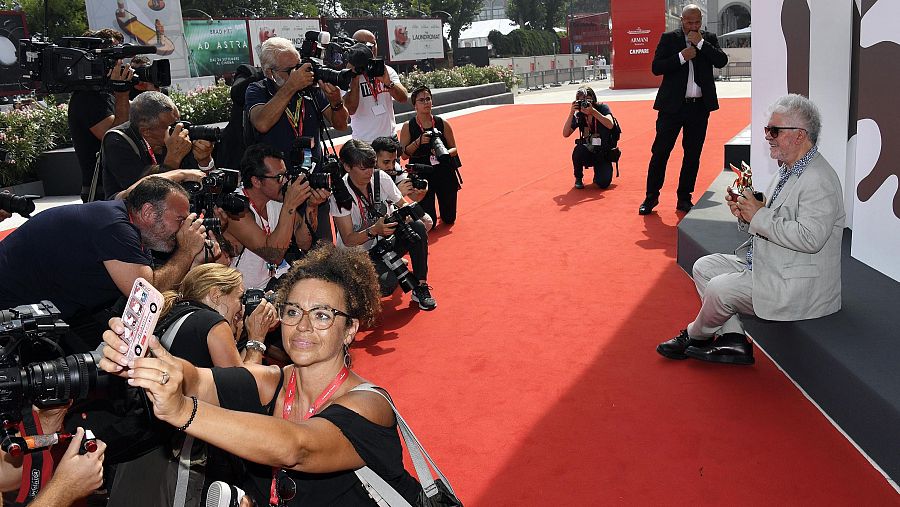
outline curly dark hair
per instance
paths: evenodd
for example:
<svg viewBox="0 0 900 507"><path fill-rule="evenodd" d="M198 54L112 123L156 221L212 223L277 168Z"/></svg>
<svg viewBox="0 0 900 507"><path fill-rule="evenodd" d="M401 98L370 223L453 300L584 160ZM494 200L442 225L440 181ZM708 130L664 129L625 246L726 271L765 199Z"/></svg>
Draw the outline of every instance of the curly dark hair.
<svg viewBox="0 0 900 507"><path fill-rule="evenodd" d="M363 326L372 326L381 310L380 292L377 274L368 253L362 250L353 248L338 248L331 244L325 243L309 252L305 257L293 263L291 269L280 279L276 302L279 306L285 303L291 290L298 282L308 279L317 279L333 283L343 288L348 315L359 320Z"/></svg>

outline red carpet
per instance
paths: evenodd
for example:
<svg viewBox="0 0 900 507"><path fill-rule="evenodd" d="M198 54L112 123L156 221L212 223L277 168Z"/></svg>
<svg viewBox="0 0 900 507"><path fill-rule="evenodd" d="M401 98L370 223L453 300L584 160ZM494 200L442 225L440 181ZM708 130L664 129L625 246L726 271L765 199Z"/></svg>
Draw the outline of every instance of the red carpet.
<svg viewBox="0 0 900 507"><path fill-rule="evenodd" d="M900 505L896 492L760 352L757 366L744 368L665 360L655 353L656 344L677 334L700 307L692 282L675 264L677 215L674 210L680 149L674 151L658 212L644 218L635 213L642 199L655 118L649 102L611 103L623 129L621 173L609 190L574 190L570 158L573 141L561 137L566 105L506 106L450 120L459 143L465 180L456 227L438 230L432 238L430 282L439 308L430 314L410 308L408 294L387 300L382 326L359 337L354 362L359 373L389 388L407 418L468 506L658 505ZM750 122L750 100L722 100L722 109L712 115L695 197L699 197L722 168L724 143Z"/></svg>

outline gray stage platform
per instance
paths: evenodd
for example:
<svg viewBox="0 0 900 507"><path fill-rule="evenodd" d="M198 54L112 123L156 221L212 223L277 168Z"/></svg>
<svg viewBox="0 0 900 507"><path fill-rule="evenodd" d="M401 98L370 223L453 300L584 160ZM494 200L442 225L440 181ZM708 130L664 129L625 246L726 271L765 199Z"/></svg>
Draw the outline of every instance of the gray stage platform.
<svg viewBox="0 0 900 507"><path fill-rule="evenodd" d="M900 284L849 256L852 232L847 228L844 233L842 269L842 310L824 318L794 322L773 322L753 317L743 319L751 336L795 382L896 482L900 482L900 354L900 327L896 313L900 299ZM734 179L733 173L727 169L713 183L678 226L677 262L689 275L696 259L709 253L730 253L748 237L737 229L735 220L724 203L725 189Z"/></svg>

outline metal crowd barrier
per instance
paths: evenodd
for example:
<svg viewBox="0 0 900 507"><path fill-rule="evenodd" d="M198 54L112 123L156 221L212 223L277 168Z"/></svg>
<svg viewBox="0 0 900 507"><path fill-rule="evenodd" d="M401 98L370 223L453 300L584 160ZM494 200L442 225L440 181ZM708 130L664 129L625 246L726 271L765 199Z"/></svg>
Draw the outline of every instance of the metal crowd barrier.
<svg viewBox="0 0 900 507"><path fill-rule="evenodd" d="M751 62L729 62L726 66L721 69L716 69L716 78L720 80L745 79L751 79Z"/></svg>
<svg viewBox="0 0 900 507"><path fill-rule="evenodd" d="M519 74L525 89L540 89L549 86L559 86L566 82L571 83L607 79L611 74L610 66L583 66L577 67L532 72L532 73Z"/></svg>

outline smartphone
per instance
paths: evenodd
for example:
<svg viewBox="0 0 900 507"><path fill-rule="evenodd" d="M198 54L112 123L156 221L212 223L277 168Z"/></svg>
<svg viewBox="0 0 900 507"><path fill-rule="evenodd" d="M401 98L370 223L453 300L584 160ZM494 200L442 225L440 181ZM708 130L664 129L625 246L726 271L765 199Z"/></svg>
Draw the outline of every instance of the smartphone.
<svg viewBox="0 0 900 507"><path fill-rule="evenodd" d="M125 355L127 361L144 356L147 351L150 337L153 333L163 306L163 295L144 278L138 277L135 281L122 316L122 322L125 328L123 338L128 344L128 350Z"/></svg>

